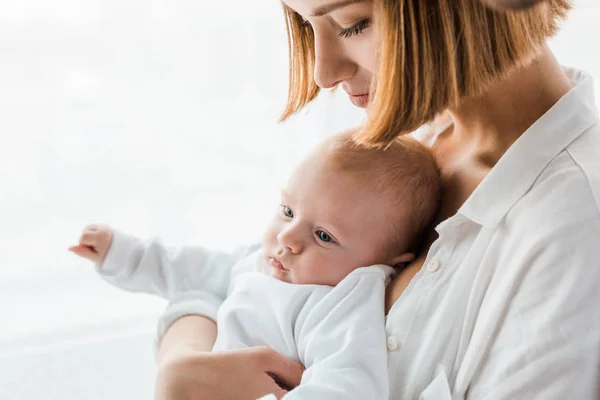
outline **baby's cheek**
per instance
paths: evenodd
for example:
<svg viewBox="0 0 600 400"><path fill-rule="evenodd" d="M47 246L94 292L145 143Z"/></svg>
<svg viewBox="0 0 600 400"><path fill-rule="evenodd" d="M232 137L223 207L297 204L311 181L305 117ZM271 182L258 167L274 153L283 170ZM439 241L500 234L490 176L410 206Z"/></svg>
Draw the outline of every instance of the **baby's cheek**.
<svg viewBox="0 0 600 400"><path fill-rule="evenodd" d="M344 264L341 260L330 259L321 263L322 267L317 269L319 270L314 273L319 275L319 281L323 284L331 286L335 286L343 280L347 276L349 272Z"/></svg>
<svg viewBox="0 0 600 400"><path fill-rule="evenodd" d="M273 246L277 241L278 230L277 227L278 226L277 221L273 220L272 220L266 228L264 232L263 231L263 236L262 240L263 246Z"/></svg>
<svg viewBox="0 0 600 400"><path fill-rule="evenodd" d="M316 284L320 285L329 284L326 274L327 274L326 267L313 258L308 257L301 260L297 260L295 267L291 272L293 282L299 284Z"/></svg>
<svg viewBox="0 0 600 400"><path fill-rule="evenodd" d="M358 268L351 265L346 259L340 261L336 264L336 268L332 268L332 275L333 273L332 279L335 283L334 284L336 285L347 277L351 273Z"/></svg>

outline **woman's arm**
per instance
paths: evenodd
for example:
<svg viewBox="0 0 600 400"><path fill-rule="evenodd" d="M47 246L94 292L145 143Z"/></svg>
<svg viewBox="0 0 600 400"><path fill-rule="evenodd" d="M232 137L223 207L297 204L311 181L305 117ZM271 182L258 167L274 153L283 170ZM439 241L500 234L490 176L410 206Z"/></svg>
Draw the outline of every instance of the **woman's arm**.
<svg viewBox="0 0 600 400"><path fill-rule="evenodd" d="M276 383L292 388L299 384L303 370L302 366L288 359L269 348L263 347L256 347L230 351L216 352L195 351L183 345L178 351L172 352L163 351L161 360L159 364L155 389L155 400L188 400L197 399L254 400L271 393L279 399L288 392ZM198 320L189 320L184 323L189 324L186 328L198 328L205 329L205 340L210 337L209 328ZM169 339L186 338L188 334L177 335L177 329L168 333ZM200 342L191 342L201 346ZM178 348L175 343L173 349Z"/></svg>
<svg viewBox="0 0 600 400"><path fill-rule="evenodd" d="M210 352L216 339L217 331L216 323L209 318L198 315L187 315L176 320L165 332L158 346L157 359L157 364L165 363L169 363L180 358L184 359L192 352Z"/></svg>

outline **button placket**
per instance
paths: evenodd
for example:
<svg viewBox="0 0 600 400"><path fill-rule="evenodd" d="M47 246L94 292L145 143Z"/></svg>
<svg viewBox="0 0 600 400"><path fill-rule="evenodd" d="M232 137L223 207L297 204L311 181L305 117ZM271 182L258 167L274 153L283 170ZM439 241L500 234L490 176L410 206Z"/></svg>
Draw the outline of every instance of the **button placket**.
<svg viewBox="0 0 600 400"><path fill-rule="evenodd" d="M448 262L454 252L459 240L466 221L454 216L452 220L448 220L438 226L436 229L438 231L439 237L430 248L428 256L424 266L425 270L431 273L436 273L441 269L443 262Z"/></svg>

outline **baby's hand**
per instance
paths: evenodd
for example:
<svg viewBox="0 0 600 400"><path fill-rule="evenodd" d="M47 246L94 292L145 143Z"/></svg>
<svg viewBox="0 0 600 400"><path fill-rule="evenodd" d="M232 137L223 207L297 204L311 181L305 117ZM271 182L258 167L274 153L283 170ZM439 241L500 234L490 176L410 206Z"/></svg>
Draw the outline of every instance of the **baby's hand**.
<svg viewBox="0 0 600 400"><path fill-rule="evenodd" d="M109 226L103 225L89 225L84 230L79 240L79 245L70 247L69 250L82 257L92 261L97 264L102 264L110 247L113 235L113 231Z"/></svg>

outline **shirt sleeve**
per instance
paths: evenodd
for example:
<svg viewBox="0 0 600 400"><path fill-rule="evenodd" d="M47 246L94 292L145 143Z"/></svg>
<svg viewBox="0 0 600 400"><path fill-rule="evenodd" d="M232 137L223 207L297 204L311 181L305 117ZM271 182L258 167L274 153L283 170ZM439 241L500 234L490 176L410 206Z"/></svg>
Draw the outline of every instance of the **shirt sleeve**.
<svg viewBox="0 0 600 400"><path fill-rule="evenodd" d="M497 294L485 306L485 314L498 320L497 327L482 320L481 329L476 329L470 354L484 354L480 364L472 364L473 379L464 397L474 400L543 399L547 400L600 398L600 352L600 223L597 216L587 215L579 220L572 215L563 215L564 221L560 229L539 233L537 237L520 238L521 244L515 243L512 251L495 281L497 285L491 289ZM508 290L510 281L519 283Z"/></svg>
<svg viewBox="0 0 600 400"><path fill-rule="evenodd" d="M106 281L125 290L153 294L169 300L169 304L158 322L156 344L160 342L167 329L178 319L187 315L206 316L216 322L218 310L225 299L231 278L232 268L243 258L258 249L259 245L240 247L230 253L210 250L200 246L167 247L158 239L142 240L118 231L114 231L112 243L104 263L96 266L98 272Z"/></svg>
<svg viewBox="0 0 600 400"><path fill-rule="evenodd" d="M388 267L375 266L358 269L348 276L313 307L307 307L307 314L299 316L295 330L300 359L306 368L299 386L284 396L285 400L307 399L380 400L387 400L389 391L387 367L387 354L384 313L384 296Z"/></svg>
<svg viewBox="0 0 600 400"><path fill-rule="evenodd" d="M216 313L215 308L226 296L232 268L239 260L249 253L252 247L241 247L230 253L210 250L202 247L189 246L177 247L167 247L158 239L142 240L115 230L111 245L103 264L96 266L98 272L106 281L125 290L153 294L171 300L170 313L179 310L189 312L196 308L212 319Z"/></svg>

